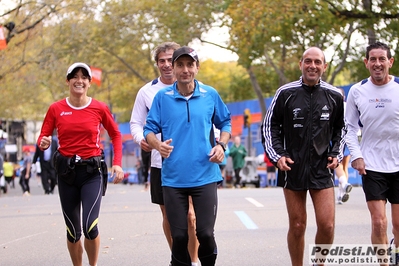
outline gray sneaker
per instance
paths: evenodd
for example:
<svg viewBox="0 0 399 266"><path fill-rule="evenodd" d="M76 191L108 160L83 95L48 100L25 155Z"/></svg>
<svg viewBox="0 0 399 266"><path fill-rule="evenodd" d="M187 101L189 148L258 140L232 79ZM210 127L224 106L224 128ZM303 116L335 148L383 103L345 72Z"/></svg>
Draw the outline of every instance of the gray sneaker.
<svg viewBox="0 0 399 266"><path fill-rule="evenodd" d="M346 193L350 193L353 187L350 183L347 183L345 187L345 191Z"/></svg>
<svg viewBox="0 0 399 266"><path fill-rule="evenodd" d="M350 183L347 183L345 187L345 193L342 197L342 202L347 202L349 199L349 194L351 191L353 187Z"/></svg>
<svg viewBox="0 0 399 266"><path fill-rule="evenodd" d="M350 194L346 193L342 196L342 199L341 199L343 203L348 201L349 199L349 195Z"/></svg>

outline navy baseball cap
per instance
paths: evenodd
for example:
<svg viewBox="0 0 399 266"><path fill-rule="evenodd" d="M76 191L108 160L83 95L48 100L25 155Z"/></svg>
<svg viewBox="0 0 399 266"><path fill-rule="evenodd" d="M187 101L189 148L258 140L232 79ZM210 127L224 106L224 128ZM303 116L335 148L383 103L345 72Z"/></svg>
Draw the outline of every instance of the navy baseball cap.
<svg viewBox="0 0 399 266"><path fill-rule="evenodd" d="M191 57L194 60L198 62L199 61L197 53L195 50L187 46L184 46L174 51L172 59L172 62L174 62L180 57L183 55L187 55Z"/></svg>

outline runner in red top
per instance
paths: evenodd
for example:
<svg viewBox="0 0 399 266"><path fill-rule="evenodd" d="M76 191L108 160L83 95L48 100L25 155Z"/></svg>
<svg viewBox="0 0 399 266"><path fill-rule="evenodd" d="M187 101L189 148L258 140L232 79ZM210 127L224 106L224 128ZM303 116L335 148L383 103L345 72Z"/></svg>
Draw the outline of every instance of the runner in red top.
<svg viewBox="0 0 399 266"><path fill-rule="evenodd" d="M38 141L39 145L43 136L51 136L54 129L57 130L59 141L59 152L64 156L71 157L76 154L85 159L95 156L101 156L100 141L100 134L101 124L106 129L112 140L114 148L114 153L113 164L121 166L122 149L121 140L121 135L119 131L118 126L114 121L112 116L108 108L105 104L88 96L87 102L84 106L76 107L71 104L69 98L61 100L52 104L49 109L44 120L40 136Z"/></svg>
<svg viewBox="0 0 399 266"><path fill-rule="evenodd" d="M37 143L40 149L44 150L49 147L54 129L58 132L59 147L55 162L58 175L58 186L61 205L67 229L67 245L73 265L82 265L83 245L81 240L82 230L85 237L84 245L90 265L97 265L100 245L100 235L97 227L102 195L105 190L103 186L107 181L102 177L105 170L101 161L100 136L100 129L102 124L112 140L114 151L113 163L110 174L114 177L114 183L118 183L123 180L124 174L121 167L122 147L121 135L108 108L105 104L87 96L87 91L91 84L92 76L90 68L86 63L75 63L67 69L66 82L69 88L69 97L51 105L45 117Z"/></svg>

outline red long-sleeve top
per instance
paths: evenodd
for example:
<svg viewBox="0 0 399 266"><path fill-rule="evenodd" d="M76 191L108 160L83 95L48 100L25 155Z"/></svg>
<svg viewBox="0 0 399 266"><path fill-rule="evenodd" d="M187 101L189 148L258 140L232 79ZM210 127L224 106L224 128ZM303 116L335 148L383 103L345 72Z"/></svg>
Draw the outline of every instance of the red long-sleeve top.
<svg viewBox="0 0 399 266"><path fill-rule="evenodd" d="M49 108L44 119L40 135L37 142L40 147L40 142L43 136L51 136L55 128L57 130L59 145L59 151L63 156L70 157L76 154L85 159L95 156L101 155L100 142L100 134L101 124L106 129L112 141L114 152L113 165L121 166L122 156L122 137L117 124L114 120L110 111L106 104L91 98L89 102L86 106L77 108L70 105L66 99L55 102Z"/></svg>

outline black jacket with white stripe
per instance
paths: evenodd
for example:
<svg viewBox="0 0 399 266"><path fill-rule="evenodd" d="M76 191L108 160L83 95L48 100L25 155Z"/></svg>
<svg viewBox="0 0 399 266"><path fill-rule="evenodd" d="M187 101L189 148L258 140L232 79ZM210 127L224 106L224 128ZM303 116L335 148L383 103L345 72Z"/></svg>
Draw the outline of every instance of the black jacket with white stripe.
<svg viewBox="0 0 399 266"><path fill-rule="evenodd" d="M312 87L306 86L301 79L287 84L278 89L265 116L262 129L264 149L271 161L276 165L278 160L283 156L289 157L294 161L290 171L278 171L278 185L293 190L321 189L334 186L333 172L327 168L328 157L336 157L340 163L342 159L344 123L344 111L343 96L338 89L323 81Z"/></svg>

